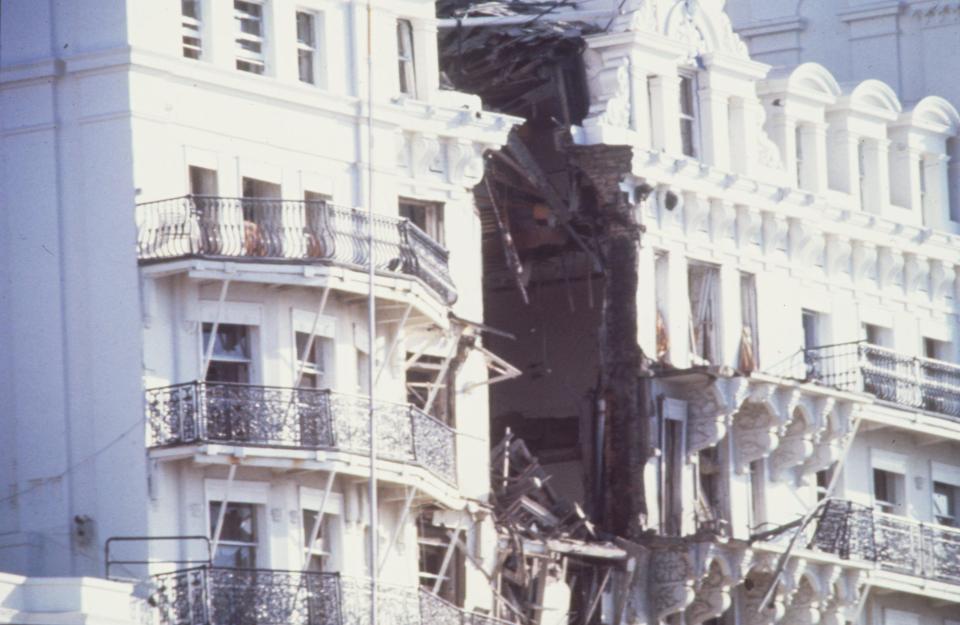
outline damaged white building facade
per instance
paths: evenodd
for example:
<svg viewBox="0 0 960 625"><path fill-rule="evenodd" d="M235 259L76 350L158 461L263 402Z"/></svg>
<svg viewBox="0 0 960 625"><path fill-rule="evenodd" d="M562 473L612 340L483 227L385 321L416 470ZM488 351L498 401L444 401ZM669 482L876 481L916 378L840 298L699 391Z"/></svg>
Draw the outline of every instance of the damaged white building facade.
<svg viewBox="0 0 960 625"><path fill-rule="evenodd" d="M99 611L106 591L81 577L133 580L147 616L168 623L369 623L371 575L380 579L381 623L425 623L477 613L473 622L493 622L487 572L496 544L488 506L487 371L510 374L511 368L483 348L479 225L471 191L483 173L482 153L500 146L515 119L482 111L477 97L439 89L434 4L426 1L378 3L370 13L365 2L212 0L149 2L105 0L76 5L5 2L3 26L3 185L2 423L0 442L0 571L30 578L3 577L0 621L21 623L45 618L117 618L117 610ZM370 491L370 363L378 444L377 490ZM48 587L35 578L64 578ZM380 517L371 531L371 505Z"/></svg>
<svg viewBox="0 0 960 625"><path fill-rule="evenodd" d="M99 0L84 7L4 5L2 74L5 225L0 240L5 295L0 300L0 400L0 573L0 622L41 622L41 613L119 621L123 609L90 610L86 597L132 598L137 616L172 625L247 623L370 623L370 576L380 579L380 624L480 623L734 625L956 625L960 620L960 463L959 238L950 163L960 125L955 107L934 96L904 107L891 87L872 79L843 87L816 63L776 69L750 58L718 0L591 0L502 17L437 17L433 1L315 0L206 0L141 3ZM571 100L535 101L543 83L502 85L476 96L439 88L438 28L452 68L446 77L463 92L472 28L520 39L535 24L558 24L535 35L557 45L541 56ZM540 462L495 468L497 499L528 520L522 538L491 504L489 448L507 426L526 440ZM376 504L371 500L368 417L371 391L378 432ZM527 484L550 491L551 511L523 496ZM527 72L520 57L489 75ZM371 505L378 513L375 561L371 549ZM527 589L526 611L510 587ZM86 578L138 579L137 586Z"/></svg>

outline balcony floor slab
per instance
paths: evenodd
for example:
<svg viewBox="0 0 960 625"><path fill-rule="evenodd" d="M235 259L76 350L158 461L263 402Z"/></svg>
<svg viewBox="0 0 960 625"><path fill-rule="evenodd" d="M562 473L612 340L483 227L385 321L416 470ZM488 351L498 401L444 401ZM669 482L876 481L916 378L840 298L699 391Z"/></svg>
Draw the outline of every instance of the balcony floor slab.
<svg viewBox="0 0 960 625"><path fill-rule="evenodd" d="M177 274L185 274L190 280L205 281L225 281L253 283L274 286L301 287L320 289L327 287L342 292L365 297L369 289L368 275L365 270L333 265L257 262L241 262L191 258L185 259L181 258L144 264L140 266L141 275L150 278L160 278ZM449 326L448 307L415 278L396 275L376 274L374 294L377 299L393 303L412 304L415 310L443 329Z"/></svg>
<svg viewBox="0 0 960 625"><path fill-rule="evenodd" d="M149 453L152 459L166 462L188 460L199 466L239 464L243 466L265 468L282 472L297 472L312 471L327 473L335 470L338 474L355 478L361 481L368 479L370 474L369 458L365 455L331 450L309 450L253 446L240 446L216 444L196 444L150 448ZM417 488L425 497L447 509L461 509L465 502L458 489L442 480L425 468L382 458L377 463L378 481L388 484Z"/></svg>

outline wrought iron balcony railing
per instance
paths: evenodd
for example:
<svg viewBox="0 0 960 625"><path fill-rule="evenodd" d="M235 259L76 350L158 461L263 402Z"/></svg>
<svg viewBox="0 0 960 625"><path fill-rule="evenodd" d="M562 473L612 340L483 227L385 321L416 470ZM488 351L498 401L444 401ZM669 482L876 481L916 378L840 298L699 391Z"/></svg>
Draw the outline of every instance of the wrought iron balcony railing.
<svg viewBox="0 0 960 625"><path fill-rule="evenodd" d="M159 611L161 625L367 625L370 621L370 580L343 577L335 573L236 569L213 567L199 567L155 576L153 601ZM422 589L378 584L378 622L393 625L508 625L504 620L465 611Z"/></svg>
<svg viewBox="0 0 960 625"><path fill-rule="evenodd" d="M878 563L883 569L925 578L960 584L960 530L940 525L923 523L899 516L883 513L866 506L847 501L836 500L827 502L820 514L810 547L848 559L859 559Z"/></svg>
<svg viewBox="0 0 960 625"><path fill-rule="evenodd" d="M275 262L318 263L327 262L367 269L371 259L377 272L399 273L419 278L449 305L456 301L456 292L448 271L448 252L416 226L405 219L379 215L370 218L366 212L318 201L187 196L137 205L138 254L142 263L178 258L252 259ZM374 241L372 255L367 237L371 227Z"/></svg>
<svg viewBox="0 0 960 625"><path fill-rule="evenodd" d="M369 453L370 443L368 424L369 402L367 398L317 389L275 387L224 383L192 382L146 391L146 407L152 446L157 447L206 442L307 449L330 449L362 454ZM385 459L423 466L450 484L456 485L456 434L452 428L411 405L375 400L374 411L378 420L378 455Z"/></svg>
<svg viewBox="0 0 960 625"><path fill-rule="evenodd" d="M921 409L960 418L960 366L937 360L903 355L892 350L861 341L804 349L789 360L772 369L770 373L817 383L843 390L867 392L882 400L910 408Z"/></svg>

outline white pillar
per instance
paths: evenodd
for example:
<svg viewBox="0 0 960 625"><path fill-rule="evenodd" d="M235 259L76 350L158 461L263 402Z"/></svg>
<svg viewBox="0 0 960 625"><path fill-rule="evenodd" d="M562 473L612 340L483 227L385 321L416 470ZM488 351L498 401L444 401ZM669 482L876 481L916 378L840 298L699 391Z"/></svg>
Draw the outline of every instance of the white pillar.
<svg viewBox="0 0 960 625"><path fill-rule="evenodd" d="M846 129L840 129L828 136L829 144L829 152L832 157L829 165L828 176L829 188L851 194L858 206L860 201L859 192L859 175L858 148L859 136Z"/></svg>
<svg viewBox="0 0 960 625"><path fill-rule="evenodd" d="M865 155L864 153L865 178L863 206L866 211L875 214L884 214L890 202L889 157L889 151L890 141L885 139L868 139L864 145Z"/></svg>
<svg viewBox="0 0 960 625"><path fill-rule="evenodd" d="M678 155L682 153L679 119L679 101L680 77L676 75L654 76L649 80L653 140L654 149L662 149L669 154Z"/></svg>
<svg viewBox="0 0 960 625"><path fill-rule="evenodd" d="M723 170L729 170L730 158L730 139L728 126L729 116L729 95L714 88L704 88L699 90L698 95L700 114L700 128L701 160Z"/></svg>
<svg viewBox="0 0 960 625"><path fill-rule="evenodd" d="M807 123L802 126L800 138L803 143L802 148L804 162L802 172L803 188L814 193L821 194L826 192L828 187L828 158L826 136L827 138L827 127L825 123Z"/></svg>
<svg viewBox="0 0 960 625"><path fill-rule="evenodd" d="M925 226L933 228L947 228L950 218L950 200L949 157L945 154L926 155L923 159L923 168L926 180L926 200L922 207L923 222Z"/></svg>

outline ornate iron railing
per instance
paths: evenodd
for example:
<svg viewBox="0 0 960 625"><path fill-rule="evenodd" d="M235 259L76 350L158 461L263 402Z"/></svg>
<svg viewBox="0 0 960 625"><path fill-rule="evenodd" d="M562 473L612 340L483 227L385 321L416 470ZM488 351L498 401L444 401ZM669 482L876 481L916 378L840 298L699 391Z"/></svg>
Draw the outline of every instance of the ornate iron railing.
<svg viewBox="0 0 960 625"><path fill-rule="evenodd" d="M370 621L370 580L343 577L336 573L236 569L213 567L199 567L153 576L153 603L158 607L161 625L367 625ZM394 625L507 625L506 621L480 614L467 612L422 589L378 584L378 622Z"/></svg>
<svg viewBox="0 0 960 625"><path fill-rule="evenodd" d="M259 446L317 449L332 449L362 454L369 453L370 443L368 424L369 402L367 398L325 390L203 382L193 382L146 390L146 408L152 447L207 442L215 442ZM375 400L374 411L378 421L378 455L386 459L423 466L450 484L456 484L456 434L452 428L411 405Z"/></svg>
<svg viewBox="0 0 960 625"><path fill-rule="evenodd" d="M142 262L194 257L244 259L305 263L330 262L367 269L372 259L376 271L405 274L419 278L449 305L456 301L456 291L448 270L448 252L416 226L405 219L379 215L370 218L367 212L316 201L186 196L137 205L138 255ZM368 237L371 227L373 232L373 251L371 255Z"/></svg>
<svg viewBox="0 0 960 625"><path fill-rule="evenodd" d="M876 562L883 568L891 571L960 584L960 530L940 525L923 523L902 517L879 512L867 506L847 501L835 500L827 503L820 514L810 547L822 551L834 554L844 559L856 559Z"/></svg>
<svg viewBox="0 0 960 625"><path fill-rule="evenodd" d="M786 361L771 369L770 373L821 384L843 390L867 392L882 400L912 408L926 410L960 418L960 366L938 360L904 355L892 350L861 341L804 349Z"/></svg>

